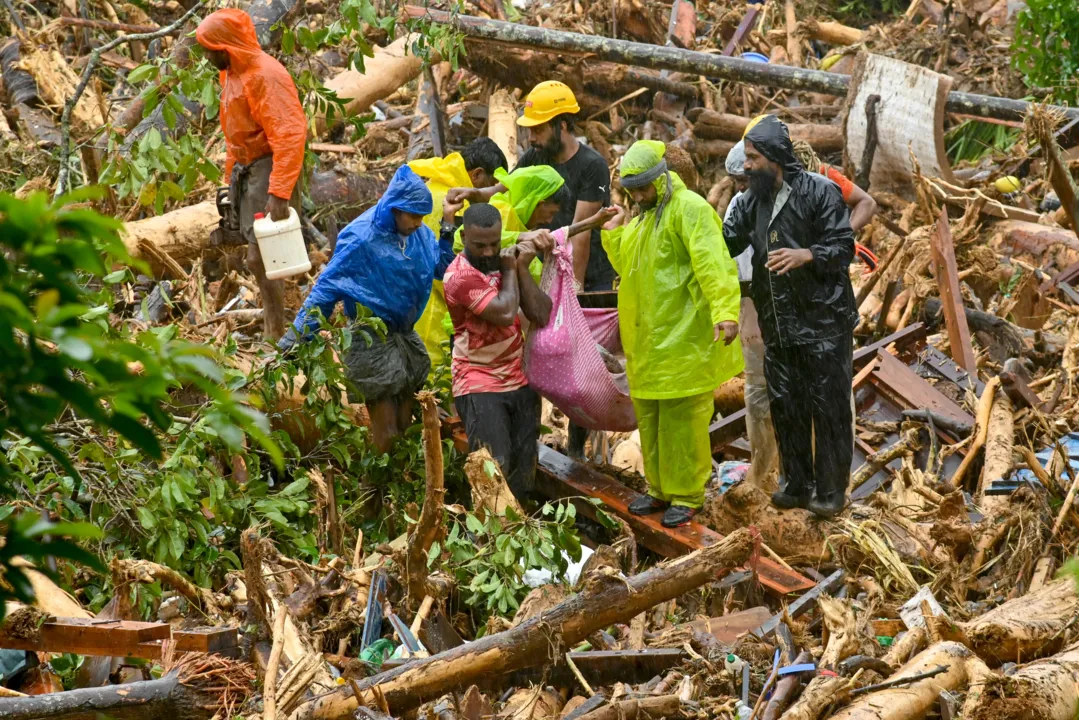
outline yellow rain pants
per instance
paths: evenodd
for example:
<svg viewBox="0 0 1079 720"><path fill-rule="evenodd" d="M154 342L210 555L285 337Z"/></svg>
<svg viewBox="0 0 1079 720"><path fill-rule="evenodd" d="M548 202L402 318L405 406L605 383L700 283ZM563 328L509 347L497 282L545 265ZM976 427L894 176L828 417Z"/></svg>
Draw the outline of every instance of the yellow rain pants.
<svg viewBox="0 0 1079 720"><path fill-rule="evenodd" d="M645 476L649 484L649 495L676 505L699 508L703 505L705 487L712 472L711 446L708 431L714 408L713 392L672 399L652 400L632 398L638 422Z"/></svg>

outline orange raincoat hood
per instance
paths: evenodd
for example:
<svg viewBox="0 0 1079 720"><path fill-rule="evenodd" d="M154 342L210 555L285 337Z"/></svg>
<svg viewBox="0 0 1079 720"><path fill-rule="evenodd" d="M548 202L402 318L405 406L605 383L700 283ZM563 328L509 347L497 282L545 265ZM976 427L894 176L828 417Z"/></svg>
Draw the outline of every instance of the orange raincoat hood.
<svg viewBox="0 0 1079 720"><path fill-rule="evenodd" d="M225 178L230 179L234 163L247 165L267 155L273 155L273 169L270 177L269 194L289 200L302 170L307 127L306 117L294 83L285 66L261 50L252 18L240 9L220 9L203 19L196 30L196 39L204 48L227 52L231 66L219 74L222 87L220 118L226 142Z"/></svg>

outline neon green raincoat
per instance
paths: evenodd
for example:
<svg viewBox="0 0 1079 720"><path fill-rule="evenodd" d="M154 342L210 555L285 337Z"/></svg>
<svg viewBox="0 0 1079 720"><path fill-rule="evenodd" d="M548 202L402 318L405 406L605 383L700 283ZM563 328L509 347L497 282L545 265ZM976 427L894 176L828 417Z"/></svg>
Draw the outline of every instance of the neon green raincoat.
<svg viewBox="0 0 1079 720"><path fill-rule="evenodd" d="M416 174L425 179L433 200L432 212L424 217L424 222L438 237L443 216L443 203L449 189L456 187L472 188L472 181L468 174L463 157L458 153L453 153L443 158L437 157L409 162L409 166ZM423 313L414 328L422 339L428 352L433 368L442 361L444 353L442 344L449 339L448 312L442 280L434 280L429 300Z"/></svg>
<svg viewBox="0 0 1079 720"><path fill-rule="evenodd" d="M502 237L501 244L504 249L516 244L521 233L528 230L527 226L537 206L555 193L563 186L565 181L553 168L543 165L515 169L514 173L507 173L501 169L495 170L495 177L507 188L507 192L495 194L489 202L499 210L502 220ZM529 272L538 284L542 271L542 264L538 258L529 265ZM459 253L464 249L459 229L455 241L454 250Z"/></svg>
<svg viewBox="0 0 1079 720"><path fill-rule="evenodd" d="M671 504L697 508L703 504L705 486L711 473L711 453L707 430L713 411L713 390L744 369L740 343L714 342L714 324L739 320L740 296L737 269L723 241L721 220L705 199L687 189L676 173L670 172L671 190L669 197L666 174L653 181L659 195L657 205L616 230L603 233L603 245L621 280L618 291L620 331L627 360L627 376L639 427L644 465L650 495ZM662 161L666 146L655 141L638 141L623 156L620 171L624 178L653 169Z"/></svg>
<svg viewBox="0 0 1079 720"><path fill-rule="evenodd" d="M603 245L621 280L618 298L621 336L627 359L627 371L632 398L665 399L685 397L714 389L743 370L740 343L713 342L715 323L739 320L740 296L737 268L722 238L722 222L706 200L692 191L672 172L673 195L667 201L657 228L656 207L631 220L626 226L603 234ZM622 159L621 174L633 175L650 169L662 159L665 148L659 141L639 141L633 145ZM663 175L654 182L662 200L667 191Z"/></svg>

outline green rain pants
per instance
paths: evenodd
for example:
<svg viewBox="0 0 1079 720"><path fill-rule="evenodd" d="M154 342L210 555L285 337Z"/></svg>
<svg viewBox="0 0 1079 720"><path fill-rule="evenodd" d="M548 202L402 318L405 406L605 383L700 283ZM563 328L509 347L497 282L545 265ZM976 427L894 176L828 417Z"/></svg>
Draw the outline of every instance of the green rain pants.
<svg viewBox="0 0 1079 720"><path fill-rule="evenodd" d="M712 472L711 446L708 429L714 410L714 394L710 391L682 398L651 400L633 398L640 436L645 475L649 483L649 495L670 503L699 509L703 504L705 487Z"/></svg>

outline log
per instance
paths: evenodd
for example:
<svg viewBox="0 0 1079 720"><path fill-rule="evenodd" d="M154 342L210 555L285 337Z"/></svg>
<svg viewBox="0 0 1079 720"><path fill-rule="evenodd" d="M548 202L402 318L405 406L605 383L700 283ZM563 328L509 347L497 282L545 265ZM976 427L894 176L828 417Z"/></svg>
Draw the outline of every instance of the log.
<svg viewBox="0 0 1079 720"><path fill-rule="evenodd" d="M968 622L957 625L973 651L992 664L1027 661L1047 656L1059 650L1066 641L1064 631L1079 608L1079 598L1076 594L1074 579L1065 579L1049 583L1037 591L1011 600Z"/></svg>
<svg viewBox="0 0 1079 720"><path fill-rule="evenodd" d="M418 394L422 412L424 459L426 485L423 505L420 517L408 541L405 559L405 571L407 575L409 598L416 607L427 594L426 584L427 576L428 552L442 528L443 510L443 501L445 493L441 430L436 399L432 393L424 391Z"/></svg>
<svg viewBox="0 0 1079 720"><path fill-rule="evenodd" d="M309 191L311 199L315 206L323 210L331 209L342 223L347 223L375 204L386 187L385 181L374 175L354 173L337 167L330 170L313 173L310 180Z"/></svg>
<svg viewBox="0 0 1079 720"><path fill-rule="evenodd" d="M894 687L866 694L832 716L833 720L903 720L925 717L928 711L937 704L940 692L944 690L954 691L966 687L970 669L982 662L960 643L944 642L932 646L914 658L897 671L890 681L923 674L940 666L947 666L946 671L933 677L915 681L906 686Z"/></svg>
<svg viewBox="0 0 1079 720"><path fill-rule="evenodd" d="M786 48L788 59L788 63L793 67L799 67L802 65L801 56L801 41L797 29L797 19L794 2L793 0L786 0L785 11L786 35Z"/></svg>
<svg viewBox="0 0 1079 720"><path fill-rule="evenodd" d="M993 234L990 244L993 249L1009 254L1026 253L1039 257L1062 245L1072 251L1079 252L1079 243L1074 232L1050 225L1046 225L1020 220L1003 220L993 225Z"/></svg>
<svg viewBox="0 0 1079 720"><path fill-rule="evenodd" d="M1079 644L1058 656L1026 665L1008 676L990 675L992 692L969 693L962 710L962 718L1036 718L1040 720L1074 720L1079 702Z"/></svg>
<svg viewBox="0 0 1079 720"><path fill-rule="evenodd" d="M432 70L429 66L423 70L416 102L416 110L410 130L410 138L406 157L408 161L429 157L441 157L446 154L446 117L441 104L436 79Z"/></svg>
<svg viewBox="0 0 1079 720"><path fill-rule="evenodd" d="M792 124L788 128L793 142L806 141L819 153L826 154L841 152L845 143L841 126ZM725 118L723 124L711 124L703 114L693 129L694 134L701 138L725 140L736 142L742 139L747 121L738 117L740 123L736 124ZM707 116L710 120L720 113L713 113ZM738 116L726 116L732 118Z"/></svg>
<svg viewBox="0 0 1079 720"><path fill-rule="evenodd" d="M727 569L738 566L748 558L754 543L753 532L743 528L713 545L659 565L627 580L587 578L581 592L558 606L513 628L475 641L358 682L354 688L343 688L301 706L292 716L292 720L345 720L358 707L357 694L370 704L377 696L385 701L395 714L403 713L454 688L465 688L482 677L546 663L552 652L552 642L571 647L596 631L619 622L625 623L642 612L705 584Z"/></svg>
<svg viewBox="0 0 1079 720"><path fill-rule="evenodd" d="M189 261L198 257L206 248L211 233L218 225L220 218L215 201L206 201L159 215L127 223L125 227L124 244L129 254L134 258L152 261L153 257L144 249L144 244L150 244L179 262ZM158 264L153 260L152 266Z"/></svg>
<svg viewBox="0 0 1079 720"><path fill-rule="evenodd" d="M980 397L976 416L975 431L975 437L959 467L953 475L950 482L953 488L959 488L967 471L985 444L988 434L988 427L997 389L1000 385L1000 377L994 377L987 383Z"/></svg>
<svg viewBox="0 0 1079 720"><path fill-rule="evenodd" d="M990 345L990 354L1002 355L1001 363L1012 357L1023 357L1026 349L1024 342L1025 333L1004 318L968 307L964 307L964 313L969 329L976 333L985 333L993 341ZM938 298L927 298L922 309L923 319L928 327L934 330L941 326L942 304Z"/></svg>
<svg viewBox="0 0 1079 720"><path fill-rule="evenodd" d="M509 167L516 167L518 156L517 113L512 96L506 90L500 89L491 93L488 105L488 137L496 143L506 157Z"/></svg>
<svg viewBox="0 0 1079 720"><path fill-rule="evenodd" d="M593 711L580 716L578 720L646 720L650 718L663 718L675 716L679 713L681 702L678 695L663 695L661 696L625 700L609 704Z"/></svg>
<svg viewBox="0 0 1079 720"><path fill-rule="evenodd" d="M503 516L510 507L521 516L527 515L520 505L510 489L497 462L485 447L470 453L465 463L465 474L471 488L472 506L475 512L485 510Z"/></svg>
<svg viewBox="0 0 1079 720"><path fill-rule="evenodd" d="M986 495L986 491L993 481L1004 479L1013 468L1014 428L1014 412L1012 402L1006 393L1002 392L996 395L991 409L988 423L985 452L985 458L977 495L977 505L986 517L990 517L1000 512L1004 512L1010 503L1010 497L1006 495Z"/></svg>
<svg viewBox="0 0 1079 720"><path fill-rule="evenodd" d="M454 25L469 38L522 48L595 55L596 59L658 70L666 70L789 90L846 97L850 81L849 76L819 71L757 63L741 59L671 47L662 47L592 35L560 31L432 10L424 7L406 6L405 11L410 17L425 17L434 22ZM1022 121L1032 105L1024 101L952 91L948 95L946 110L950 112L1004 120ZM1052 111L1064 113L1069 119L1079 118L1079 109L1053 106Z"/></svg>
<svg viewBox="0 0 1079 720"><path fill-rule="evenodd" d="M813 17L801 23L802 33L807 37L833 46L844 47L856 44L861 41L865 34L862 30L831 21L819 21Z"/></svg>
<svg viewBox="0 0 1079 720"><path fill-rule="evenodd" d="M408 52L412 37L405 34L386 48L376 47L372 58L366 58L364 72L347 69L325 82L326 89L334 91L338 97L346 102L345 112L351 115L361 114L370 108L372 104L391 95L404 85L420 75L423 62L421 58ZM326 116L322 115L316 118L316 135L320 135L327 130Z"/></svg>
<svg viewBox="0 0 1079 720"><path fill-rule="evenodd" d="M160 679L98 688L84 688L23 698L0 699L0 716L6 720L96 720L102 716L118 720L143 720L147 718L168 718L172 720L202 720L214 714L209 697L179 682L178 674L172 673Z"/></svg>

